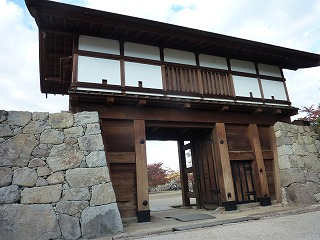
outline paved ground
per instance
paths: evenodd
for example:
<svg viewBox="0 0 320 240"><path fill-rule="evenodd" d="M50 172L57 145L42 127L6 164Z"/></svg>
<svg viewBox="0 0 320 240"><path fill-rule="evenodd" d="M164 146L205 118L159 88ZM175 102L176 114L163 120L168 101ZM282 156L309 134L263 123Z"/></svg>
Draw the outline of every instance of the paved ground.
<svg viewBox="0 0 320 240"><path fill-rule="evenodd" d="M119 240L128 239L154 239L152 240L164 239L247 239L320 239L320 205L296 208L274 204L272 206L262 207L256 203L252 204L238 205L238 211L225 212L223 208L219 208L214 211L210 211L193 207L188 209L184 208L177 208L181 203L181 191L170 191L160 193L150 194L151 222L144 223L128 222L124 222L124 233L112 237L108 236L96 239L103 240L115 239ZM171 216L189 214L198 214L200 213L207 214L215 217L215 219L200 220L189 222L182 222L172 218L166 218ZM173 229L194 229L192 230L174 232ZM249 218L261 219L247 222L241 222L245 219L251 219ZM227 223L226 222L230 224L224 225L219 225ZM232 224L229 222L237 222Z"/></svg>
<svg viewBox="0 0 320 240"><path fill-rule="evenodd" d="M142 239L159 240L188 240L192 239L203 240L212 240L217 239L221 240L228 239L246 240L251 239L257 240L261 239L284 240L288 239L293 240L293 239L306 240L320 240L320 211L313 212L305 213L294 215L289 215L276 218L269 218L258 220L218 226L213 227L181 232L176 232L168 234L156 236L146 236ZM134 238L138 240L142 238Z"/></svg>

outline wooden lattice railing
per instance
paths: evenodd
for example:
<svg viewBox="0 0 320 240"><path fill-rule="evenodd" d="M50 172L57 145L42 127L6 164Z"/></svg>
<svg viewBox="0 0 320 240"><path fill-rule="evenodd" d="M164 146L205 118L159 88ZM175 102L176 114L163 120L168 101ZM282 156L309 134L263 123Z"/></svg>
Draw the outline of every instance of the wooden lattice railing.
<svg viewBox="0 0 320 240"><path fill-rule="evenodd" d="M233 83L232 81L232 77L230 74L199 69L194 69L177 67L173 66L164 66L165 78L165 90L178 91L183 92L204 94L215 95L235 96Z"/></svg>

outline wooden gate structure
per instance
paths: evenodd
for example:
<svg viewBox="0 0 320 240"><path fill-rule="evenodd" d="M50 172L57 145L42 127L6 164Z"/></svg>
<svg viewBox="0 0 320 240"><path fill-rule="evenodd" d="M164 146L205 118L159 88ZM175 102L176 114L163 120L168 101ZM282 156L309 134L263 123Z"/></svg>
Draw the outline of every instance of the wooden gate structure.
<svg viewBox="0 0 320 240"><path fill-rule="evenodd" d="M279 200L281 196L277 162L277 153L273 126L276 121L290 122L290 116L297 114L297 109L291 106L282 69L296 70L300 68L317 67L320 63L319 55L193 29L132 17L49 1L26 0L27 7L37 23L39 30L40 68L40 80L41 92L48 94L68 94L70 101L70 112L97 111L100 117L107 159L118 206L122 217L137 217L139 222L150 221L150 212L148 194L146 148L146 140L177 140L179 147L183 205L190 205L190 198L195 197L199 208L209 208L222 205L228 210L235 210L240 203L258 201L262 205L270 205L272 200ZM192 151L192 166L187 166L185 156L186 151ZM193 175L194 185L191 190L188 185L188 175Z"/></svg>

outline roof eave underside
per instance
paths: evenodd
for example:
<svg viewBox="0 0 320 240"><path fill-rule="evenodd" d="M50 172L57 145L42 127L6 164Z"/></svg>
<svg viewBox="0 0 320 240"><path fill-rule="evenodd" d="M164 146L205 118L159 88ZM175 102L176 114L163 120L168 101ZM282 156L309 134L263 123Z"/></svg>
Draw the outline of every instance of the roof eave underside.
<svg viewBox="0 0 320 240"><path fill-rule="evenodd" d="M282 68L294 70L301 68L306 68L320 66L320 55L257 42L199 30L148 20L81 7L71 5L48 1L26 0L27 7L35 19L40 31L52 31L116 39L157 46L192 51L199 53L208 54L231 58L239 59L280 66Z"/></svg>

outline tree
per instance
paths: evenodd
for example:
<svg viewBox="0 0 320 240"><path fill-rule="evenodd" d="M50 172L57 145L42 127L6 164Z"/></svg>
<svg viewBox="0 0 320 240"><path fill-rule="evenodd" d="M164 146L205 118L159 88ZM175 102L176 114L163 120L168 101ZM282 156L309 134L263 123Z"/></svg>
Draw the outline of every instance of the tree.
<svg viewBox="0 0 320 240"><path fill-rule="evenodd" d="M317 107L314 104L309 107L305 107L304 105L300 111L300 113L302 113L306 115L305 117L299 118L299 120L305 120L309 121L312 125L315 125L320 126L320 102Z"/></svg>
<svg viewBox="0 0 320 240"><path fill-rule="evenodd" d="M150 164L147 165L148 175L148 182L149 188L153 188L159 186L159 185L163 185L168 182L167 176L168 174L167 170L162 167L163 163L159 162L158 163L154 163Z"/></svg>

